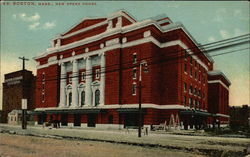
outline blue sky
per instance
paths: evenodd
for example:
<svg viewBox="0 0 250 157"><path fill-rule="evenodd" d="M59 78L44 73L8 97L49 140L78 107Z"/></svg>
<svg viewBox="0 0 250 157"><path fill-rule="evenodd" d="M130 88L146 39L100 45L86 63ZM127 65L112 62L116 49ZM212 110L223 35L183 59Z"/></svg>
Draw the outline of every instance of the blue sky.
<svg viewBox="0 0 250 157"><path fill-rule="evenodd" d="M59 2L51 2L52 6L39 6L37 1L35 6L15 5L1 5L1 81L3 81L3 74L21 69L21 60L16 59L20 56L28 57L30 60L27 64L27 68L31 70L36 74L35 68L36 64L32 59L35 56L50 47L50 41L54 36L67 30L73 25L79 22L82 18L87 17L105 16L121 9L125 9L139 21L164 13L166 14L175 22L179 21L183 23L186 28L199 43L204 44L237 36L249 33L249 2L197 2L166 2L162 1L138 2L125 1L119 2L110 1L102 2L96 2L95 6L85 5L74 6L66 4L66 1L62 1L65 5L61 7L55 4ZM250 104L249 91L250 82L249 77L250 73L249 64L249 52L246 50L235 53L214 57L215 63L215 68L223 71L231 81L232 85L230 89L230 105L235 105ZM248 47L248 44L233 48L236 49ZM231 49L226 49L225 51L230 51Z"/></svg>

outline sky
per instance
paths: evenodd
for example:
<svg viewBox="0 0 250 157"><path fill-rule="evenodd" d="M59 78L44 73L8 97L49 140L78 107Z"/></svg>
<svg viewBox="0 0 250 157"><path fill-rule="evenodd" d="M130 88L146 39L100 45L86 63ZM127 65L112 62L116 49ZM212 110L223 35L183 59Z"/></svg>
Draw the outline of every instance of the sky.
<svg viewBox="0 0 250 157"><path fill-rule="evenodd" d="M20 5L20 0L18 5L14 5L12 1L9 5L5 5L1 1L1 30L0 34L1 38L1 56L0 60L1 70L1 81L0 110L2 102L2 83L4 78L4 74L22 69L22 61L17 58L23 56L30 59L26 64L26 68L36 74L36 64L33 58L43 52L50 47L50 42L53 37L68 30L74 25L81 21L82 18L89 17L101 17L106 16L121 9L125 9L139 21L164 13L174 22L181 22L195 39L199 44L205 44L249 33L249 4L247 1L239 2L222 1L204 2L195 1L189 2L186 1L182 2L146 1L140 2L122 1L118 2L112 1L96 1L96 5L83 5L81 1L77 1L80 5L67 4L67 1L62 1L50 2L50 5L39 5L39 2L34 2L36 5ZM246 50L214 57L215 65L215 69L220 70L228 77L232 84L230 87L230 97L229 104L232 106L239 106L243 104L250 104L250 67L249 63L250 57L249 50ZM215 53L221 53L233 50L249 47L249 44L242 45Z"/></svg>

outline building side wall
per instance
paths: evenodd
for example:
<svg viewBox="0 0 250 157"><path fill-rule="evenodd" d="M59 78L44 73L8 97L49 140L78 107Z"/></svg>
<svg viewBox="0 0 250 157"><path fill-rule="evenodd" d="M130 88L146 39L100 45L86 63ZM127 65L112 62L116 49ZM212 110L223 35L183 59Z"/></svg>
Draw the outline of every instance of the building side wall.
<svg viewBox="0 0 250 157"><path fill-rule="evenodd" d="M208 87L209 91L208 89L209 94L207 95L209 95L208 98L209 110L207 110L211 113L218 113L219 111L219 105L220 101L219 98L220 100L219 95L220 91L219 88L219 84L215 83L216 84L209 84Z"/></svg>
<svg viewBox="0 0 250 157"><path fill-rule="evenodd" d="M120 49L116 49L116 50L109 51L105 53L106 57L106 62L105 85L105 104L119 104L120 91L119 87L120 81L120 70L119 72L120 66L120 59L121 51Z"/></svg>

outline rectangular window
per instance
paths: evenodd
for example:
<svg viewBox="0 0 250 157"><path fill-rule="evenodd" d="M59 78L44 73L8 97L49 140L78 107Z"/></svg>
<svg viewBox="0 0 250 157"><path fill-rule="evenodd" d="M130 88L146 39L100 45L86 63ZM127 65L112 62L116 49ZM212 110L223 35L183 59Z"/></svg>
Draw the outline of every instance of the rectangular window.
<svg viewBox="0 0 250 157"><path fill-rule="evenodd" d="M195 79L197 79L197 72L195 70Z"/></svg>
<svg viewBox="0 0 250 157"><path fill-rule="evenodd" d="M133 70L133 79L136 79L137 77L137 69L135 67Z"/></svg>
<svg viewBox="0 0 250 157"><path fill-rule="evenodd" d="M194 63L193 62L192 56L190 56L190 64Z"/></svg>
<svg viewBox="0 0 250 157"><path fill-rule="evenodd" d="M185 62L184 67L184 71L187 72L187 64Z"/></svg>
<svg viewBox="0 0 250 157"><path fill-rule="evenodd" d="M45 100L45 96L43 92L42 94L42 102L46 101Z"/></svg>
<svg viewBox="0 0 250 157"><path fill-rule="evenodd" d="M42 89L44 92L45 88L45 82L43 82L42 85Z"/></svg>
<svg viewBox="0 0 250 157"><path fill-rule="evenodd" d="M184 81L184 91L187 91L187 85Z"/></svg>
<svg viewBox="0 0 250 157"><path fill-rule="evenodd" d="M72 74L69 74L68 77L69 83L73 82L72 81Z"/></svg>
<svg viewBox="0 0 250 157"><path fill-rule="evenodd" d="M45 81L45 73L43 73L42 76L42 81Z"/></svg>
<svg viewBox="0 0 250 157"><path fill-rule="evenodd" d="M184 50L184 55L186 60L188 55L186 50Z"/></svg>
<svg viewBox="0 0 250 157"><path fill-rule="evenodd" d="M137 54L135 52L133 55L133 64L137 63Z"/></svg>
<svg viewBox="0 0 250 157"><path fill-rule="evenodd" d="M190 107L193 107L192 102L192 98L189 98L189 103Z"/></svg>
<svg viewBox="0 0 250 157"><path fill-rule="evenodd" d="M190 67L190 76L194 75L193 74L192 71L192 67Z"/></svg>
<svg viewBox="0 0 250 157"><path fill-rule="evenodd" d="M193 92L193 88L194 87L190 86L189 91L190 94L194 93Z"/></svg>
<svg viewBox="0 0 250 157"><path fill-rule="evenodd" d="M96 71L96 79L99 79L100 77L100 69L96 69L95 73Z"/></svg>
<svg viewBox="0 0 250 157"><path fill-rule="evenodd" d="M194 88L194 92L193 92L195 96L196 94L196 88Z"/></svg>
<svg viewBox="0 0 250 157"><path fill-rule="evenodd" d="M81 76L82 81L85 81L86 77L85 72L83 72L82 71Z"/></svg>
<svg viewBox="0 0 250 157"><path fill-rule="evenodd" d="M137 87L135 83L132 85L132 95L136 95L136 89Z"/></svg>

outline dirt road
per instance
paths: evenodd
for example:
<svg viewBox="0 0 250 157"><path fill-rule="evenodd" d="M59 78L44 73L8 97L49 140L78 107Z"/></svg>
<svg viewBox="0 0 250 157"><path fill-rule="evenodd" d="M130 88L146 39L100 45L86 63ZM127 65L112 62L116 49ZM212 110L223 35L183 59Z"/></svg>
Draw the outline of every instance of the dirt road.
<svg viewBox="0 0 250 157"><path fill-rule="evenodd" d="M66 140L55 139L26 136L4 134L0 134L0 157L59 157L57 156L64 157L206 157L203 155L199 155L186 152L171 150L160 148L148 148L137 146L132 146L120 144L116 144L100 142L88 141Z"/></svg>

